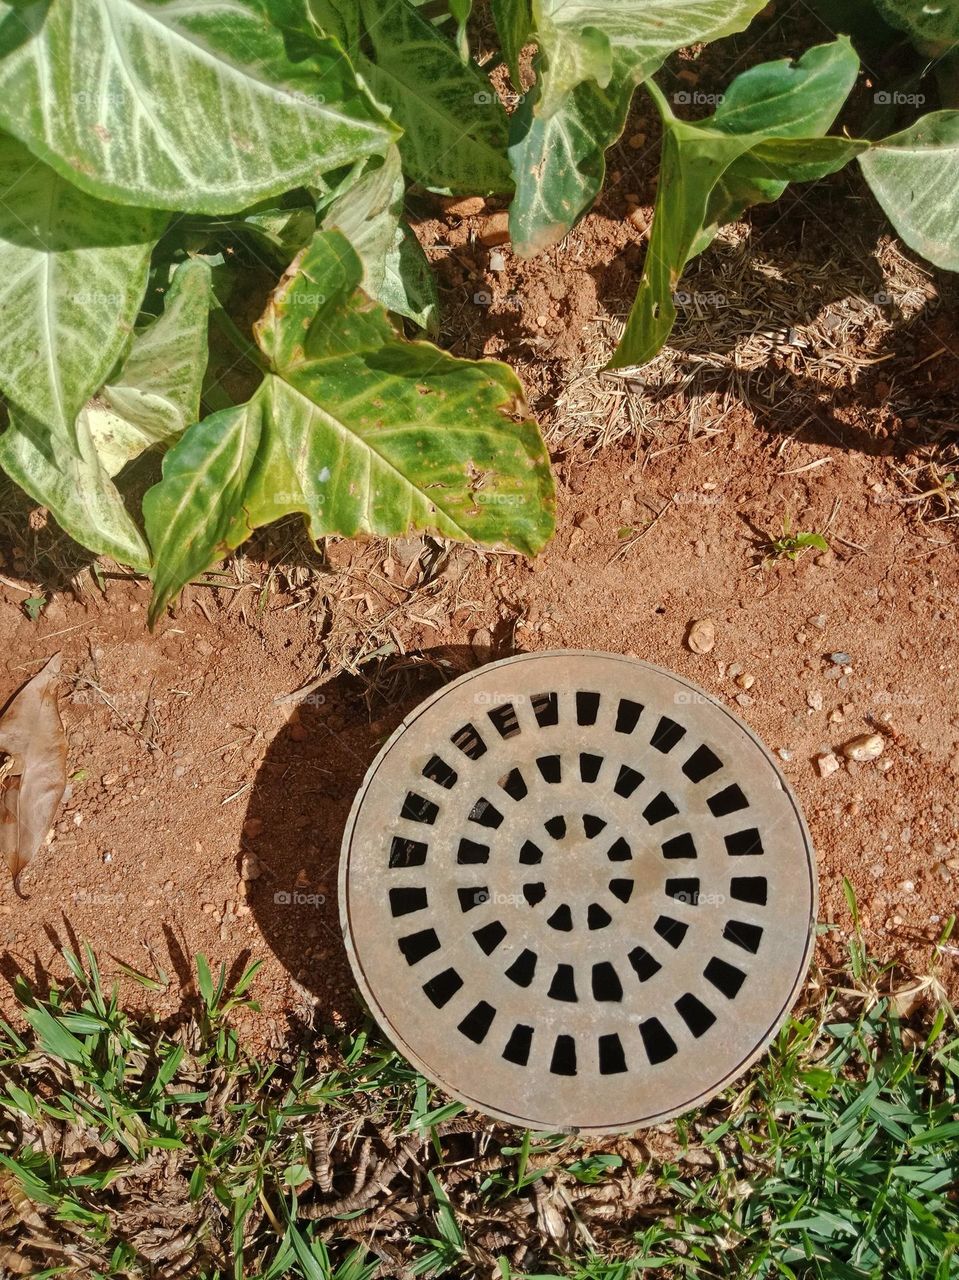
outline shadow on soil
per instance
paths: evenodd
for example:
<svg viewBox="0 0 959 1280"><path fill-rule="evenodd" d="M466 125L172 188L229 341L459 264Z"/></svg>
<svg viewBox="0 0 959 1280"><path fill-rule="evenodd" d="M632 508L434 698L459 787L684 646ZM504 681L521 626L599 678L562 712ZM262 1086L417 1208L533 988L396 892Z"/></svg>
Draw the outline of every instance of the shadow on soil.
<svg viewBox="0 0 959 1280"><path fill-rule="evenodd" d="M460 675L491 659L508 656L509 649L478 652L466 646L450 646L367 662L358 676L342 675L328 681L305 699L271 744L255 781L244 825L246 847L238 851L238 865L253 853L261 873L248 882L247 900L265 940L294 980L318 999L316 1022L323 1024L333 988L352 983L339 920L337 882L341 840L353 800L376 753L398 725L424 698Z"/></svg>

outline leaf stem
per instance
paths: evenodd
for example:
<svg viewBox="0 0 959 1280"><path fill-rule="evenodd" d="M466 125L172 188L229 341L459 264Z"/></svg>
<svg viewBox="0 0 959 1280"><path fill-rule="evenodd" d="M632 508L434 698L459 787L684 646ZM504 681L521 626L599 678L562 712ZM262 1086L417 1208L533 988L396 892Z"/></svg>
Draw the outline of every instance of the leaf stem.
<svg viewBox="0 0 959 1280"><path fill-rule="evenodd" d="M245 336L235 323L220 301L214 296L211 312L221 332L229 340L236 350L258 369L265 373L270 371L270 367L266 359L258 347Z"/></svg>
<svg viewBox="0 0 959 1280"><path fill-rule="evenodd" d="M651 75L643 81L643 86L647 91L657 107L664 122L676 119L664 94Z"/></svg>

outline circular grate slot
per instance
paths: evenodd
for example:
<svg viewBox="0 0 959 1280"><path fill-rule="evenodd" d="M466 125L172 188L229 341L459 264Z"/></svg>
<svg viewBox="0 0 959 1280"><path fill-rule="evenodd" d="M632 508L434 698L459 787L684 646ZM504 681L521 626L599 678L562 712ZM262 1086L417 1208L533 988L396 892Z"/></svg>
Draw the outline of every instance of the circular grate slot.
<svg viewBox="0 0 959 1280"><path fill-rule="evenodd" d="M648 664L612 655L559 652L504 659L459 679L418 707L384 746L364 781L345 832L339 898L348 948L359 986L389 1037L415 1065L450 1093L487 1113L530 1128L610 1133L652 1124L707 1099L743 1070L767 1046L794 999L810 959L816 903L814 861L802 814L770 755L745 725L696 686Z"/></svg>

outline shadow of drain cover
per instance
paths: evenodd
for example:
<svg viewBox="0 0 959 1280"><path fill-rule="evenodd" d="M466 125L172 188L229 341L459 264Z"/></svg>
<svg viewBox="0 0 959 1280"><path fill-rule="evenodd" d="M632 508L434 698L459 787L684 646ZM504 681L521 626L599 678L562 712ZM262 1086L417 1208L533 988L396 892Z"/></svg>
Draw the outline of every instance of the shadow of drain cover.
<svg viewBox="0 0 959 1280"><path fill-rule="evenodd" d="M355 976L375 1016L402 1054L447 1092L496 1118L534 1129L617 1133L656 1123L711 1098L765 1049L797 995L811 956L816 905L815 861L801 812L772 757L745 725L701 689L659 668L615 655L562 651L509 658L465 675L419 705L386 743L366 776L346 826L340 877L341 916Z"/></svg>

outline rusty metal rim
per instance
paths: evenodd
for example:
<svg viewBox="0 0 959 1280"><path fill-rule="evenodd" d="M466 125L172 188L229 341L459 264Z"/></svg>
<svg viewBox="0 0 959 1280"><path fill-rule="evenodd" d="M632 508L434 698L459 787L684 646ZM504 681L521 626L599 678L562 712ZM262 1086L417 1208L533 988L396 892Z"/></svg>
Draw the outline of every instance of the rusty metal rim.
<svg viewBox="0 0 959 1280"><path fill-rule="evenodd" d="M815 857L811 837L797 798L770 751L750 727L717 698L691 680L656 664L614 653L579 649L555 649L514 655L483 665L451 681L419 703L384 743L366 773L352 805L343 834L338 879L338 891L341 927L351 967L364 1001L392 1043L419 1072L453 1098L504 1123L530 1128L538 1122L475 1098L456 1088L433 1066L425 1062L409 1044L379 1000L374 995L354 946L350 914L348 878L352 839L362 804L374 777L411 726L445 695L495 668L533 660L553 658L601 658L650 671L680 684L722 713L759 749L790 805L807 850L810 898L805 947L795 980L779 1010L748 1055L710 1087L665 1110L630 1120L599 1126L570 1126L565 1131L599 1136L628 1133L667 1121L717 1096L761 1057L770 1045L797 998L805 982L813 952L818 908L818 882L815 872Z"/></svg>

